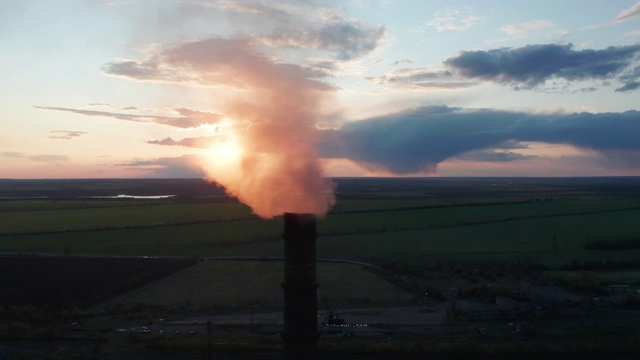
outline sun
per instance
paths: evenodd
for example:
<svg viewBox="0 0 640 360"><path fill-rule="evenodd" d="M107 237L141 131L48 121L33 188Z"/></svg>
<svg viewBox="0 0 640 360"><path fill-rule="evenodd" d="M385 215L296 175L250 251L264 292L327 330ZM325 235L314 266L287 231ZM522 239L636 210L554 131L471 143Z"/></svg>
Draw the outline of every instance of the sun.
<svg viewBox="0 0 640 360"><path fill-rule="evenodd" d="M226 122L220 124L218 131L208 148L204 149L202 167L209 176L218 180L218 182L241 176L243 169L243 165L249 153L246 145L246 140L231 123Z"/></svg>
<svg viewBox="0 0 640 360"><path fill-rule="evenodd" d="M213 162L223 165L233 165L238 163L242 157L244 151L242 145L238 139L234 136L228 136L227 138L221 141L210 148L209 153L211 157Z"/></svg>
<svg viewBox="0 0 640 360"><path fill-rule="evenodd" d="M236 146L233 145L228 142L226 142L220 146L217 150L217 156L222 159L229 158L233 157L239 151Z"/></svg>

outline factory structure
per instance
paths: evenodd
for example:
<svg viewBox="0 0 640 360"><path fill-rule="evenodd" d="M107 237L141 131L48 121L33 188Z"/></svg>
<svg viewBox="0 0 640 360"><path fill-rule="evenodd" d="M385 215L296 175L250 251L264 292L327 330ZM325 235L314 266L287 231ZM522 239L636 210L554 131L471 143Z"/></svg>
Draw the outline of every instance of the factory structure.
<svg viewBox="0 0 640 360"><path fill-rule="evenodd" d="M316 359L319 334L317 326L317 290L319 285L317 281L316 270L316 246L317 232L315 215L309 214L284 213L284 279L282 286L284 293L284 312L283 316L284 328L282 335L283 339L285 359Z"/></svg>

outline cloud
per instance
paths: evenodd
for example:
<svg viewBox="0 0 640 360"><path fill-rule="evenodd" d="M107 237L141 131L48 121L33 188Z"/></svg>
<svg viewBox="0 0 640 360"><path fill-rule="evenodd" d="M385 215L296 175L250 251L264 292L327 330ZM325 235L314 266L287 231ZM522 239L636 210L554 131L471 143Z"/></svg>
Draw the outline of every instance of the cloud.
<svg viewBox="0 0 640 360"><path fill-rule="evenodd" d="M119 76L140 81L151 81L189 83L212 86L223 86L241 89L268 89L272 87L293 91L291 84L303 85L308 88L323 91L333 90L331 86L316 79L328 76L324 72L303 67L299 65L275 62L254 50L247 39L233 39L212 38L204 40L184 43L163 49L144 60L113 61L104 65L102 70L108 75Z"/></svg>
<svg viewBox="0 0 640 360"><path fill-rule="evenodd" d="M528 144L520 142L513 140L508 140L496 146L495 148L512 150L517 149L530 149L530 147Z"/></svg>
<svg viewBox="0 0 640 360"><path fill-rule="evenodd" d="M544 29L550 29L555 27L555 25L552 21L546 20L533 20L518 24L506 25L500 27L500 30L507 35L512 38L521 38L529 36L531 32L537 32Z"/></svg>
<svg viewBox="0 0 640 360"><path fill-rule="evenodd" d="M37 109L61 111L69 112L89 116L95 116L106 117L129 121L145 123L151 123L181 128L194 128L203 125L217 124L221 117L219 114L183 108L178 108L172 109L169 111L176 113L176 116L161 116L152 114L153 110L145 109L140 109L133 107L124 108L121 110L128 110L139 111L136 113L130 113L90 110L59 107L38 106L33 107ZM95 105L105 105L103 104L92 104Z"/></svg>
<svg viewBox="0 0 640 360"><path fill-rule="evenodd" d="M633 68L630 68L622 75L618 78L625 84L621 87L616 89L615 92L623 92L635 90L639 88L638 84L640 79L640 65L638 65Z"/></svg>
<svg viewBox="0 0 640 360"><path fill-rule="evenodd" d="M195 80L187 77L180 77L180 74L174 73L161 68L158 64L152 61L141 63L131 60L125 60L121 61L116 61L108 63L103 66L103 70L107 75L121 76L144 81L164 81L171 78L173 82L190 82Z"/></svg>
<svg viewBox="0 0 640 360"><path fill-rule="evenodd" d="M469 161L484 162L508 162L517 161L538 159L540 156L532 155L525 155L513 152L509 152L485 150L478 150L465 153L456 156L457 159Z"/></svg>
<svg viewBox="0 0 640 360"><path fill-rule="evenodd" d="M474 14L473 10L469 8L462 9L436 14L430 21L426 23L427 26L435 28L437 32L444 32L449 31L462 32L467 30L476 24L481 18Z"/></svg>
<svg viewBox="0 0 640 360"><path fill-rule="evenodd" d="M18 158L25 157L27 156L23 153L17 152L3 152L1 153L0 153L3 157L10 158Z"/></svg>
<svg viewBox="0 0 640 360"><path fill-rule="evenodd" d="M69 161L69 157L66 155L33 155L26 157L30 160L40 162L65 162Z"/></svg>
<svg viewBox="0 0 640 360"><path fill-rule="evenodd" d="M614 25L636 18L640 17L640 2L639 2L629 8L623 10L613 19L603 23L594 25L588 27L588 29L594 29Z"/></svg>
<svg viewBox="0 0 640 360"><path fill-rule="evenodd" d="M409 59L403 59L395 61L392 64L395 66L405 63L408 64L410 64L414 62Z"/></svg>
<svg viewBox="0 0 640 360"><path fill-rule="evenodd" d="M587 49L583 50L574 50L572 44L563 45L551 44L529 45L518 48L504 48L485 51L464 51L459 54L444 61L445 65L459 72L460 76L468 79L489 81L504 85L513 85L517 88L531 89L551 79L562 79L568 81L575 81L591 79L607 79L620 75L633 64L634 59L640 52L640 45L634 45L615 47L610 47L600 50Z"/></svg>
<svg viewBox="0 0 640 360"><path fill-rule="evenodd" d="M247 82L243 72L248 73L253 77L257 74L272 74L277 72L262 70L280 68L277 73L281 74L298 72L299 76L309 79L320 79L332 73L314 63L309 64L306 59L315 58L331 59L336 62L330 66L335 69L340 62L356 60L379 49L383 44L386 33L384 26L375 26L350 18L338 7L325 7L309 2L272 2L228 1L212 2L184 1L162 16L163 21L180 26L197 18L206 19L201 23L237 21L242 23L242 33L237 33L232 30L223 37L213 37L191 42L184 42L164 49L145 59L118 59L105 64L103 70L104 74L142 81L170 82L211 86L241 86ZM291 58L293 52L294 58L306 60L295 64L286 60ZM329 88L327 84L318 81L314 83L318 87ZM278 79L264 79L272 83ZM258 69L249 71L253 67Z"/></svg>
<svg viewBox="0 0 640 360"><path fill-rule="evenodd" d="M87 132L79 131L54 130L56 131L50 131L48 137L52 139L59 139L70 140L88 134Z"/></svg>
<svg viewBox="0 0 640 360"><path fill-rule="evenodd" d="M248 38L255 45L266 45L273 48L295 48L297 53L304 49L312 49L328 53L331 57L343 61L353 60L363 56L377 49L385 35L385 28L381 26L373 26L348 17L340 7L326 7L307 1L276 2L226 1L194 4L201 6L202 14L213 20L227 19L230 15L237 19L240 17L251 34ZM212 12L208 9L226 10L227 12ZM238 38L243 36L234 36Z"/></svg>
<svg viewBox="0 0 640 360"><path fill-rule="evenodd" d="M333 54L333 56L339 60L346 61L356 59L372 52L378 47L385 34L385 28L382 26L373 26L353 21L342 21L323 25L320 29L298 29L296 32L291 29L283 29L275 33L259 38L266 45L279 47L312 48L327 51Z"/></svg>
<svg viewBox="0 0 640 360"><path fill-rule="evenodd" d="M151 140L145 142L151 144L161 145L168 146L179 146L195 148L202 148L206 149L210 148L221 141L220 136L210 136L208 137L186 138L179 140L175 140L171 137L167 137L161 140Z"/></svg>
<svg viewBox="0 0 640 360"><path fill-rule="evenodd" d="M348 123L341 128L325 134L322 149L332 149L323 153L326 157L345 158L369 166L383 169L398 174L405 174L421 172L435 172L438 164L443 161L463 154L481 150L513 146L514 142L538 142L556 144L566 144L607 155L640 153L640 111L631 111L620 113L531 114L522 112L502 111L487 109L466 109L443 106L430 106ZM494 158L502 156L502 160L515 160L515 154L497 155L493 154ZM488 153L475 154L487 159Z"/></svg>
<svg viewBox="0 0 640 360"><path fill-rule="evenodd" d="M215 2L204 2L198 3L205 7L217 7L222 9L226 9L233 10L239 12L245 13L260 14L265 14L279 18L286 17L286 13L272 6L256 3L245 2L235 1L219 1Z"/></svg>
<svg viewBox="0 0 640 360"><path fill-rule="evenodd" d="M475 85L477 83L456 76L450 71L446 69L441 69L429 67L419 67L417 68L406 68L393 70L381 76L375 77L366 77L365 79L377 84L385 84L400 87L404 87L416 89L450 89L463 88Z"/></svg>
<svg viewBox="0 0 640 360"><path fill-rule="evenodd" d="M635 18L640 17L640 2L636 3L636 4L629 8L621 11L618 16L613 20L616 22L620 22L629 20Z"/></svg>
<svg viewBox="0 0 640 360"><path fill-rule="evenodd" d="M617 92L624 92L636 90L640 88L640 82L636 81L629 81L621 87L614 90Z"/></svg>
<svg viewBox="0 0 640 360"><path fill-rule="evenodd" d="M169 157L147 160L135 160L117 165L123 167L138 170L142 170L146 172L148 177L183 178L201 178L205 176L205 173L201 166L202 160L199 155L183 155L179 157Z"/></svg>
<svg viewBox="0 0 640 360"><path fill-rule="evenodd" d="M69 161L69 157L65 155L29 155L24 153L18 152L2 152L0 155L7 158L22 158L37 162L47 162L58 163L65 162Z"/></svg>

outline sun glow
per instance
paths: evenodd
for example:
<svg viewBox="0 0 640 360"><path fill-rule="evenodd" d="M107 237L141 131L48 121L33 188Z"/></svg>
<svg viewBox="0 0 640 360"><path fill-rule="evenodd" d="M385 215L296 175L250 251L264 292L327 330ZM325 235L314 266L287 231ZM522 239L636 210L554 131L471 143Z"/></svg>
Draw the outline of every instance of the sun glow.
<svg viewBox="0 0 640 360"><path fill-rule="evenodd" d="M217 135L218 140L208 149L209 165L215 167L224 167L237 166L244 155L245 152L241 141L234 125L234 121L230 119L224 118L220 123L208 129Z"/></svg>
<svg viewBox="0 0 640 360"><path fill-rule="evenodd" d="M200 126L197 128L203 130L206 134L210 135L215 134L219 132L220 125L218 124L204 124Z"/></svg>
<svg viewBox="0 0 640 360"><path fill-rule="evenodd" d="M245 152L241 143L235 136L227 136L226 138L215 144L209 149L208 153L210 160L210 165L217 168L222 167L237 167L245 154Z"/></svg>
<svg viewBox="0 0 640 360"><path fill-rule="evenodd" d="M241 151L238 145L231 141L226 141L217 148L219 149L216 149L218 158L223 159L229 160L238 156L238 155Z"/></svg>

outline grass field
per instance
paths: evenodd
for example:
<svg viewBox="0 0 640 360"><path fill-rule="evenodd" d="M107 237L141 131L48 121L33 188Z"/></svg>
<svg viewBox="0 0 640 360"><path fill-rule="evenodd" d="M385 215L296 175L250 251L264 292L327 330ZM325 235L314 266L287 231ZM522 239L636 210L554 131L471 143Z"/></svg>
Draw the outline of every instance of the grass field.
<svg viewBox="0 0 640 360"><path fill-rule="evenodd" d="M376 257L410 261L432 260L434 256L461 257L523 256L536 257L536 253L544 254L545 260L556 261L603 257L632 257L640 254L637 250L611 251L604 252L584 249L582 244L597 239L617 239L632 236L640 236L640 209L598 210L590 214L587 206L583 207L584 214L558 213L556 209L527 207L523 204L495 206L481 206L360 213L332 214L319 223L318 253L322 256L347 257ZM7 252L60 253L67 247L72 254L127 255L245 255L253 256L281 255L281 220L268 220L252 219L181 225L160 225L143 227L18 235L0 237L0 249Z"/></svg>
<svg viewBox="0 0 640 360"><path fill-rule="evenodd" d="M46 208L47 204L43 201L38 202L40 209L18 210L11 211L7 205L0 219L0 228L4 234L36 233L40 232L73 231L88 229L102 229L190 223L207 222L253 217L249 208L243 205L234 203L224 204L213 203L209 204L172 204L168 203L133 205L127 201L120 205L113 201L90 200L83 202L72 202L67 204L68 208L57 208L58 204L52 201L48 202L50 208Z"/></svg>
<svg viewBox="0 0 640 360"><path fill-rule="evenodd" d="M128 303L138 302L155 306L170 307L182 307L195 310L240 309L271 307L279 308L283 301L283 290L277 285L283 281L283 266L282 262L248 261L207 261L163 280L123 298L116 300ZM413 299L413 295L403 290L356 265L348 264L328 264L320 263L317 267L317 275L320 286L318 290L318 306L365 305L397 304L410 303Z"/></svg>
<svg viewBox="0 0 640 360"><path fill-rule="evenodd" d="M318 257L373 258L410 263L465 260L482 261L521 259L553 265L580 260L634 260L640 258L640 250L599 251L586 249L583 244L596 240L615 240L640 237L640 181L634 178L548 179L343 179L337 180L337 204L330 214L318 222ZM252 215L249 208L230 199L221 200L221 190L213 185L193 180L152 180L66 181L0 181L0 197L49 194L50 199L0 199L0 252L23 253L118 255L237 256L282 256L282 219L262 220ZM159 200L103 199L73 198L81 195L154 194L177 194L176 198Z"/></svg>

